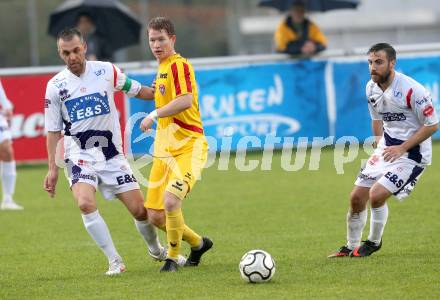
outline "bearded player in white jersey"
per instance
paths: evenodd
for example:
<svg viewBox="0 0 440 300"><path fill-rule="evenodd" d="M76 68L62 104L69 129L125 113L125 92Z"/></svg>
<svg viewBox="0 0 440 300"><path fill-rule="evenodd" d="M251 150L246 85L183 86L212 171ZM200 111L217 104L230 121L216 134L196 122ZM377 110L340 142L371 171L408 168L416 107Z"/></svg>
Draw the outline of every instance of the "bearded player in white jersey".
<svg viewBox="0 0 440 300"><path fill-rule="evenodd" d="M45 100L45 127L47 132L48 172L44 182L44 188L53 198L58 177L58 167L56 161L57 145L61 138L61 132L64 131L64 161L71 190L81 212L84 225L89 234L108 258L109 264L107 275L115 275L125 271L125 266L113 243L108 227L97 209L95 194L98 188L106 199L119 198L134 218L135 226L147 244L150 256L157 260L165 260L167 251L159 242L156 229L148 220L142 194L129 164L123 154L119 119L114 100L114 91L124 91L128 96L149 99L154 98L154 90L130 79L110 62L88 61L84 58L88 47L78 29L66 29L59 34L57 41L59 55L66 64L66 68L51 79L47 85ZM185 258L179 257L179 264L185 264Z"/></svg>
<svg viewBox="0 0 440 300"><path fill-rule="evenodd" d="M390 44L380 43L371 47L368 52L368 61L371 78L366 87L366 94L368 101L368 106L372 120L372 127L377 143L376 149L360 172L350 196L350 209L347 215L347 244L328 257L366 257L379 250L382 245L382 237L388 216L388 207L386 202L393 194L399 201L408 196L413 189L427 165L431 164L431 158L432 150L431 137L438 129L438 119L429 92L419 83L413 79L394 70L396 62L396 52ZM367 203L369 199L371 208L369 239L361 243L362 233L367 221Z"/></svg>

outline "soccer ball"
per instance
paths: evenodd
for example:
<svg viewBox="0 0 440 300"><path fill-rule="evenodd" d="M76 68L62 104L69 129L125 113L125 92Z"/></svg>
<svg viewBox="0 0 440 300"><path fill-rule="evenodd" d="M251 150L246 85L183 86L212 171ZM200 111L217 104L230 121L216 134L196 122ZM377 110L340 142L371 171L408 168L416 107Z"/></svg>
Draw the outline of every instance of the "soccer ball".
<svg viewBox="0 0 440 300"><path fill-rule="evenodd" d="M244 281L254 283L259 283L266 282L270 281L273 276L275 272L275 262L270 254L262 250L251 250L243 255L240 261L239 265L239 269L241 277Z"/></svg>

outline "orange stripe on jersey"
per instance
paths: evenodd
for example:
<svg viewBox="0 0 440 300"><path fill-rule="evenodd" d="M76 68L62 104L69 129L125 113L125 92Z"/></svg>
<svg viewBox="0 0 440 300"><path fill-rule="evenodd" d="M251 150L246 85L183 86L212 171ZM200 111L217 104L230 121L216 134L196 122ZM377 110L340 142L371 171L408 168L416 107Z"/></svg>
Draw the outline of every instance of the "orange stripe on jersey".
<svg viewBox="0 0 440 300"><path fill-rule="evenodd" d="M190 74L189 68L187 64L185 63L183 63L184 71L185 80L186 84L186 88L188 93L192 93L192 88Z"/></svg>
<svg viewBox="0 0 440 300"><path fill-rule="evenodd" d="M175 63L174 62L171 66L172 71L174 80L174 84L176 92L176 96L179 96L181 93L181 89L179 81L178 74L177 64Z"/></svg>
<svg viewBox="0 0 440 300"><path fill-rule="evenodd" d="M114 87L116 87L117 81L117 72L115 67L112 63L113 70L114 80L113 79L114 85Z"/></svg>
<svg viewBox="0 0 440 300"><path fill-rule="evenodd" d="M196 126L187 124L181 121L176 118L173 118L174 123L175 123L181 127L188 130L200 133L203 133L203 129Z"/></svg>

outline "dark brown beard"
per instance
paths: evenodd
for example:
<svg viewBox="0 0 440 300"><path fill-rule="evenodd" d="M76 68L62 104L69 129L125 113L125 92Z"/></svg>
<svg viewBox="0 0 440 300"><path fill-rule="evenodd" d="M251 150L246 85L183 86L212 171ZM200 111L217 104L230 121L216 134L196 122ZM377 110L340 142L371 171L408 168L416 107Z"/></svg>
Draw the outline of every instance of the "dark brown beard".
<svg viewBox="0 0 440 300"><path fill-rule="evenodd" d="M382 75L378 75L379 77L379 81L376 83L381 84L382 84L388 81L388 80L390 76L391 73L388 69L388 72L386 74Z"/></svg>
<svg viewBox="0 0 440 300"><path fill-rule="evenodd" d="M387 82L391 74L390 66L390 62L388 62L388 66L387 73L383 74L385 75L380 75L376 73L370 75L374 75L379 77L379 80L375 83L379 84L379 85L384 83Z"/></svg>

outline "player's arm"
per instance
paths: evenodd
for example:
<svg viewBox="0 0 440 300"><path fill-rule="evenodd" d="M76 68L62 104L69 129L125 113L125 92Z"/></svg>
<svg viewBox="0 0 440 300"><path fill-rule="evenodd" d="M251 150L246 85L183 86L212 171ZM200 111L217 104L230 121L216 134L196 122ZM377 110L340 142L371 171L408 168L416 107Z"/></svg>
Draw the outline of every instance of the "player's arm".
<svg viewBox="0 0 440 300"><path fill-rule="evenodd" d="M438 130L439 126L439 121L434 108L430 94L425 90L422 94L420 91L416 91L412 96L410 106L413 111L416 115L419 122L424 125L412 135L408 140L404 142L401 146L405 152L419 144L430 137Z"/></svg>
<svg viewBox="0 0 440 300"><path fill-rule="evenodd" d="M374 108L372 104L368 101L368 107L371 119L372 119L372 131L375 138L375 143L374 141L373 147L376 148L383 134L383 122L381 117ZM369 96L369 87L367 83L366 93L367 95L367 100Z"/></svg>
<svg viewBox="0 0 440 300"><path fill-rule="evenodd" d="M168 117L176 115L192 107L193 99L194 101L193 91L196 85L193 73L194 72L191 65L185 61L177 61L169 65L169 74L172 74L166 79L170 81L172 100L165 105L151 112L141 123L141 130L145 131L151 128L154 122L157 118Z"/></svg>
<svg viewBox="0 0 440 300"><path fill-rule="evenodd" d="M403 149L405 152L414 147L418 145L430 137L438 130L439 126L438 122L437 124L427 126L427 125L422 126L417 132L412 135L410 139L406 141L401 145Z"/></svg>
<svg viewBox="0 0 440 300"><path fill-rule="evenodd" d="M188 109L192 106L193 96L192 94L185 94L174 99L163 107L156 109L158 118L172 116L184 111Z"/></svg>
<svg viewBox="0 0 440 300"><path fill-rule="evenodd" d="M58 167L56 164L56 151L57 145L61 137L61 132L48 132L46 142L48 157L48 172L45 178L44 183L44 188L46 192L48 192L50 197L54 197L58 176Z"/></svg>
<svg viewBox="0 0 440 300"><path fill-rule="evenodd" d="M373 147L376 148L383 134L383 121L381 120L372 120L372 129L375 140Z"/></svg>
<svg viewBox="0 0 440 300"><path fill-rule="evenodd" d="M427 126L425 125L423 126L406 141L400 145L387 147L383 152L383 156L385 161L393 162L400 157L409 150L414 147L418 145L433 135L437 131L439 127L438 123L436 124Z"/></svg>
<svg viewBox="0 0 440 300"><path fill-rule="evenodd" d="M145 100L154 100L154 87L143 86L136 80L130 78L118 68L112 64L113 69L114 83L114 88L118 91L122 91L127 94L128 97L134 97Z"/></svg>
<svg viewBox="0 0 440 300"><path fill-rule="evenodd" d="M3 87L1 81L0 82L0 104L2 108L2 109L1 113L5 116L9 123L13 113L13 106L11 102L7 97L6 95Z"/></svg>
<svg viewBox="0 0 440 300"><path fill-rule="evenodd" d="M154 89L151 87L146 86L142 86L139 92L135 97L140 99L147 100L154 100Z"/></svg>
<svg viewBox="0 0 440 300"><path fill-rule="evenodd" d="M49 172L52 171L57 173L58 172L58 168L56 164L56 158L55 160L56 155L56 151L57 145L59 141L61 138L61 133L62 132L59 131L55 132L47 132L46 144L48 156L48 166Z"/></svg>
<svg viewBox="0 0 440 300"><path fill-rule="evenodd" d="M188 94L182 95L174 99L170 102L162 107L159 108L153 111L142 121L140 126L142 131L146 131L146 130L150 129L154 122L159 118L172 116L191 108L193 99L193 95L190 93Z"/></svg>
<svg viewBox="0 0 440 300"><path fill-rule="evenodd" d="M58 95L56 91L49 81L46 91L45 102L45 130L47 133L46 143L48 158L48 172L44 181L44 188L46 192L48 192L50 197L54 197L58 176L58 168L56 164L56 151L58 143L61 138L61 131L63 127L61 108L61 103Z"/></svg>
<svg viewBox="0 0 440 300"><path fill-rule="evenodd" d="M410 98L409 108L414 112L422 126L406 141L400 145L387 147L384 151L383 155L385 160L392 162L414 147L418 145L430 137L439 129L439 121L434 108L430 94L426 91L422 92L416 90Z"/></svg>

